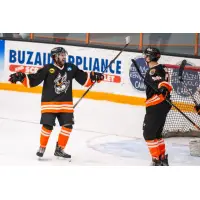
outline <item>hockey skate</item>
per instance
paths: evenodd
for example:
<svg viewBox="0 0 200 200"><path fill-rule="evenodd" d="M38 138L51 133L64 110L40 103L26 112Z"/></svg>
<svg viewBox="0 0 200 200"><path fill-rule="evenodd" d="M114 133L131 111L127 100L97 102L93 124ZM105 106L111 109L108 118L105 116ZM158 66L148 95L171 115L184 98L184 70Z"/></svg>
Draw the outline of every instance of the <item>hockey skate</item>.
<svg viewBox="0 0 200 200"><path fill-rule="evenodd" d="M40 147L36 154L38 157L43 157L44 153L46 149L47 148Z"/></svg>
<svg viewBox="0 0 200 200"><path fill-rule="evenodd" d="M152 161L153 162L149 165L152 166L162 166L162 164L161 160L158 160L153 158Z"/></svg>
<svg viewBox="0 0 200 200"><path fill-rule="evenodd" d="M70 162L71 160L71 155L67 154L68 153L65 153L62 147L58 146L58 142L56 145L56 148L54 154L55 156L69 159Z"/></svg>
<svg viewBox="0 0 200 200"><path fill-rule="evenodd" d="M168 154L166 154L162 159L161 157L162 166L169 166L168 159Z"/></svg>

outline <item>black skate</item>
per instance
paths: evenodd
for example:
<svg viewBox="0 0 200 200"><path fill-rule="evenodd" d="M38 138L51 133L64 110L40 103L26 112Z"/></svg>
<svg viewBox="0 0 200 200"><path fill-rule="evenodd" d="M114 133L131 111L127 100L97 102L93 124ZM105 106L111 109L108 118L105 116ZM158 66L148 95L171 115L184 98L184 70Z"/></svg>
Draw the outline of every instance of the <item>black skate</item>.
<svg viewBox="0 0 200 200"><path fill-rule="evenodd" d="M41 147L40 147L36 154L38 157L43 157L44 153L46 149L47 148Z"/></svg>
<svg viewBox="0 0 200 200"><path fill-rule="evenodd" d="M54 154L55 156L65 158L71 159L71 155L68 154L64 152L63 148L58 146L58 144L57 142L56 148Z"/></svg>
<svg viewBox="0 0 200 200"><path fill-rule="evenodd" d="M169 166L168 159L168 154L166 154L162 159L161 157L162 166Z"/></svg>
<svg viewBox="0 0 200 200"><path fill-rule="evenodd" d="M153 162L149 165L154 166L162 166L162 164L161 160L158 160L153 158L152 161Z"/></svg>

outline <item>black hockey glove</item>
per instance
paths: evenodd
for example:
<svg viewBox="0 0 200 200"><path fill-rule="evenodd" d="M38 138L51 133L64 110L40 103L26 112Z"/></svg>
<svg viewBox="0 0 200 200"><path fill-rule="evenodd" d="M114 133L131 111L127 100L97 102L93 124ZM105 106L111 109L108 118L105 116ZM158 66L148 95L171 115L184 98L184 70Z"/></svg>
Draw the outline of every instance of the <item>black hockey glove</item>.
<svg viewBox="0 0 200 200"><path fill-rule="evenodd" d="M18 73L11 74L8 81L10 81L12 83L16 83L18 81L22 82L24 80L25 76L25 74L21 72L16 72Z"/></svg>
<svg viewBox="0 0 200 200"><path fill-rule="evenodd" d="M161 94L167 99L169 99L171 95L170 94L169 90L165 87L163 87L159 88L160 95Z"/></svg>
<svg viewBox="0 0 200 200"><path fill-rule="evenodd" d="M96 82L97 80L98 83L102 81L103 79L104 81L104 75L102 73L94 72L92 71L90 74L90 78L92 82Z"/></svg>
<svg viewBox="0 0 200 200"><path fill-rule="evenodd" d="M199 116L200 114L200 104L199 104L194 107L194 108L198 114Z"/></svg>

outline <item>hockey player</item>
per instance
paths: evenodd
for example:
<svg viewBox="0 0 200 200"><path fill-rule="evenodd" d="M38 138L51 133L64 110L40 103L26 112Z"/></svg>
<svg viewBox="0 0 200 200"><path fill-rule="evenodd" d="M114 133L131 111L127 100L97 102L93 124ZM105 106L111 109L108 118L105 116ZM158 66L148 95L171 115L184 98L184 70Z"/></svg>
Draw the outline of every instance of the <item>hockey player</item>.
<svg viewBox="0 0 200 200"><path fill-rule="evenodd" d="M44 153L50 136L57 117L61 128L55 150L54 155L59 157L70 158L72 156L64 152L64 149L67 145L70 134L71 134L74 122L73 109L72 84L72 80L74 79L80 84L84 86L88 87L94 82L101 82L104 78L103 74L99 73L93 72L88 73L81 70L75 65L70 63L66 63L66 58L67 52L63 47L58 47L51 50L51 56L54 62L53 64L47 64L42 68L38 70L36 74L26 74L19 72L10 75L9 81L12 83L19 81L26 87L34 87L38 85L43 82L43 86L41 104L41 118L40 122L42 126L40 138L40 145L39 149L36 154L37 156L42 157Z"/></svg>
<svg viewBox="0 0 200 200"><path fill-rule="evenodd" d="M200 104L196 105L194 107L195 111L199 114L197 115L200 115Z"/></svg>
<svg viewBox="0 0 200 200"><path fill-rule="evenodd" d="M143 128L143 135L146 142L149 150L152 157L152 166L168 166L168 156L165 151L165 143L162 137L162 133L163 129L166 119L168 113L171 107L165 100L166 98L170 100L170 92L172 91L172 87L169 82L169 75L167 69L164 65L158 64L158 61L161 55L159 50L156 48L147 47L144 51L145 60L149 67L145 77L145 81L147 82L160 92L155 93L153 89L146 84L146 114L144 119Z"/></svg>
<svg viewBox="0 0 200 200"><path fill-rule="evenodd" d="M200 104L195 104L194 109L197 113L199 116L200 114ZM200 87L199 88L198 86L197 91L200 95Z"/></svg>

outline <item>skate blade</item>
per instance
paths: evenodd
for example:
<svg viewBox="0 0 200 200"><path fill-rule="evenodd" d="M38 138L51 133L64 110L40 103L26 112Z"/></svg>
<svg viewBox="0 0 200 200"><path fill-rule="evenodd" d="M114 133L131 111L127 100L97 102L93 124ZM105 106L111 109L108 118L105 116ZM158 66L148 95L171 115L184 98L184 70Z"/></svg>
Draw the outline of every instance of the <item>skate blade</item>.
<svg viewBox="0 0 200 200"><path fill-rule="evenodd" d="M71 162L71 158L66 158L58 156L56 156L57 160L65 160L69 162Z"/></svg>

